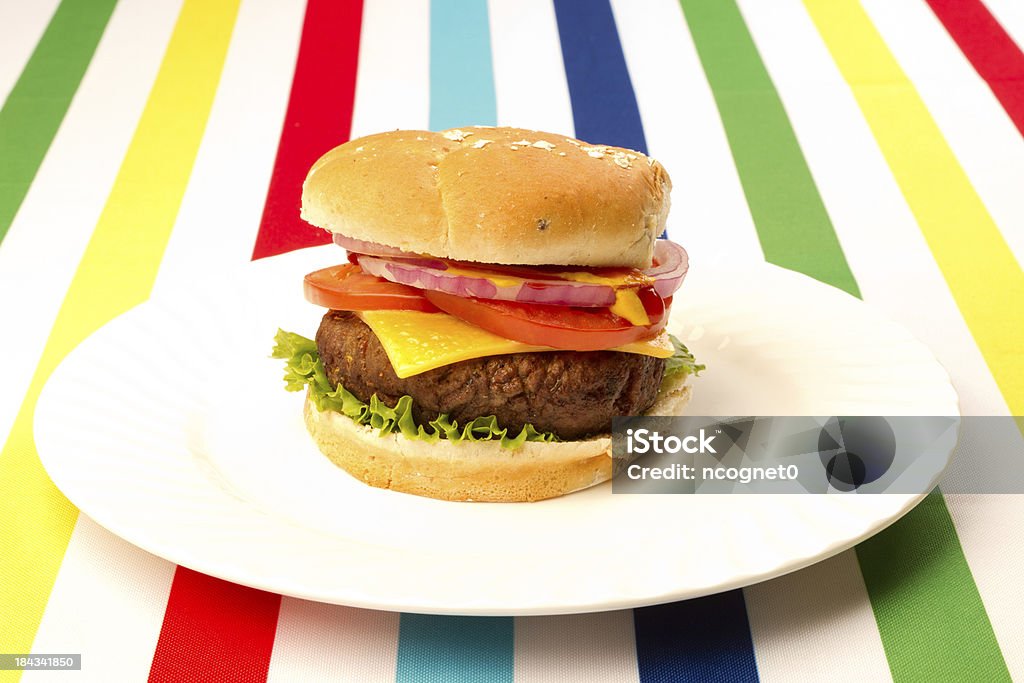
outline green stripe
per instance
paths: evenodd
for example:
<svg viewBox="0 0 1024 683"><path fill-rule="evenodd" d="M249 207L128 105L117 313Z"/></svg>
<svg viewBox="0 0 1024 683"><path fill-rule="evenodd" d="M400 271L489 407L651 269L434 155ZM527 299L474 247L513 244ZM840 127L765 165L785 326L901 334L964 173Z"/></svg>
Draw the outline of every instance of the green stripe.
<svg viewBox="0 0 1024 683"><path fill-rule="evenodd" d="M0 112L0 209L0 243L5 236L64 117L110 17L116 0L63 0L59 6Z"/></svg>
<svg viewBox="0 0 1024 683"><path fill-rule="evenodd" d="M781 102L736 4L731 0L680 0L705 72L713 92L767 261L808 275L860 297L860 293ZM897 681L1009 680L1006 666L941 494L937 491L897 523L857 547L857 555L891 671Z"/></svg>
<svg viewBox="0 0 1024 683"><path fill-rule="evenodd" d="M960 546L954 526L941 494L937 489L896 525L857 546L857 554L893 676L896 681L1011 681L1009 673Z"/></svg>
<svg viewBox="0 0 1024 683"><path fill-rule="evenodd" d="M858 296L859 291L783 106L736 5L730 0L680 0L719 111L766 259L770 262L808 275Z"/></svg>

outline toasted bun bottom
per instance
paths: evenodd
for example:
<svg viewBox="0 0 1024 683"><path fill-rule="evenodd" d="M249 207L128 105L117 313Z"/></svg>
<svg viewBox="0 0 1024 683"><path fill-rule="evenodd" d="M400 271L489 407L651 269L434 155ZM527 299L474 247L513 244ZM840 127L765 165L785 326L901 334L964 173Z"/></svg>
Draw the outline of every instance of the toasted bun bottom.
<svg viewBox="0 0 1024 683"><path fill-rule="evenodd" d="M608 480L612 473L611 438L605 435L585 440L549 443L528 442L518 449L503 449L498 441L456 442L441 440L434 442L407 439L398 434L379 436L375 430L334 411L319 411L307 395L304 411L306 426L319 448L330 460L353 476L372 486L423 496L453 501L521 502L546 499L590 487ZM646 415L679 415L691 398L691 386L680 383L663 390Z"/></svg>

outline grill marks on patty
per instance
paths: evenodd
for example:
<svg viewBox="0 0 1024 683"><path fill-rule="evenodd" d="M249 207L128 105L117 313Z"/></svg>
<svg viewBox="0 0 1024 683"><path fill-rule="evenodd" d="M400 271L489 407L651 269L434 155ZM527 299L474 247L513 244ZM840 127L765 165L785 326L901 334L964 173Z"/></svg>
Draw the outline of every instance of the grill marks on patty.
<svg viewBox="0 0 1024 683"><path fill-rule="evenodd" d="M664 359L610 351L579 352L561 351L511 354L467 360L401 379L397 377L383 348L371 329L350 312L328 311L322 321L315 339L327 374L334 387L340 383L361 400L368 401L373 394L392 407L406 393L413 398L413 417L422 425L444 413L460 423L493 414L501 425L516 434L528 422L541 431L551 431L567 441L610 431L612 416L638 414L653 405L664 371Z"/></svg>

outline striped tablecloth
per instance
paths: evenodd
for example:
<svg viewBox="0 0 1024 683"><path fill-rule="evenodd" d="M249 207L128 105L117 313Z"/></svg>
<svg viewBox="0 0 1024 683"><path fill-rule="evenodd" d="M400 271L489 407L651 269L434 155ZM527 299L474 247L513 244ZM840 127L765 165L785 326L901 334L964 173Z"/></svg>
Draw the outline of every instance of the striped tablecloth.
<svg viewBox="0 0 1024 683"><path fill-rule="evenodd" d="M0 11L0 364L0 652L83 653L81 672L24 673L25 680L157 681L372 680L426 681L915 680L1024 680L1024 496L933 495L898 524L852 550L784 578L703 599L649 608L579 616L514 618L433 617L321 605L229 584L152 557L101 529L62 498L39 465L32 432L34 405L49 374L78 341L157 290L321 240L296 216L301 177L320 152L351 137L387 129L504 124L549 130L650 152L668 167L675 185L669 231L696 259L768 260L845 289L900 320L931 347L953 376L965 414L1024 414L1024 6L1015 0L307 0L3 0Z"/></svg>

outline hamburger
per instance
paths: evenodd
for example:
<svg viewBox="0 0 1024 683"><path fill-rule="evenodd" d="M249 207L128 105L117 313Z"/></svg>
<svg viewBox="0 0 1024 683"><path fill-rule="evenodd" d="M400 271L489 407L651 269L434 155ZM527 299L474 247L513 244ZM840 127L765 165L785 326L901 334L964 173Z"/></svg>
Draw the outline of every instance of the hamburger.
<svg viewBox="0 0 1024 683"><path fill-rule="evenodd" d="M311 167L302 189L302 219L333 234L333 241L348 252L341 262L305 276L305 298L327 309L314 340L281 330L273 356L286 360L285 388L306 391L305 425L323 454L353 476L373 486L446 500L531 501L562 495L603 482L612 476L610 426L613 415L678 414L690 398L689 377L703 368L665 328L674 294L685 278L689 260L683 247L661 238L669 208L670 177L660 163L637 151L589 143L559 135L513 128L474 127L437 132L395 131L353 140L329 151Z"/></svg>

